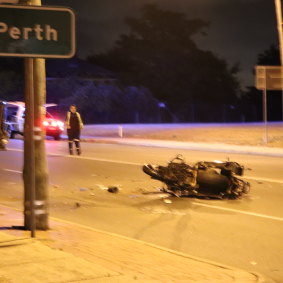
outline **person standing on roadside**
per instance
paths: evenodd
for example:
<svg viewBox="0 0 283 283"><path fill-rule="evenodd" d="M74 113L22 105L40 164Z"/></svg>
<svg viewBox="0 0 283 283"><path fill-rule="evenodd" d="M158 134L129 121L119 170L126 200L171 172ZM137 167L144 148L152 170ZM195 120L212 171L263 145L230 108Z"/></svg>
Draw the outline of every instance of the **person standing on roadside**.
<svg viewBox="0 0 283 283"><path fill-rule="evenodd" d="M76 105L71 105L68 112L67 111L66 123L68 139L69 152L72 156L73 154L73 143L75 143L76 149L77 154L80 155L81 154L80 139L80 132L83 127L83 124L81 116L77 111L77 109Z"/></svg>

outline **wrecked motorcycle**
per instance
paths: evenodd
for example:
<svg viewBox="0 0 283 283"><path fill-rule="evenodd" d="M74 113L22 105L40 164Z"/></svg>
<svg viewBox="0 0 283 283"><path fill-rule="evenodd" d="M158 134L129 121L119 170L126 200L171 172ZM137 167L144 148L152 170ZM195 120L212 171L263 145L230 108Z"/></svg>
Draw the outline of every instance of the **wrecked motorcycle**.
<svg viewBox="0 0 283 283"><path fill-rule="evenodd" d="M143 171L152 178L164 182L165 186L162 191L178 197L187 196L191 196L227 199L236 199L249 192L251 184L235 176L242 176L245 168L236 162L226 161L201 161L196 163L192 166L186 163L181 155L178 155L170 161L169 161L167 166L163 166L148 164L143 165Z"/></svg>

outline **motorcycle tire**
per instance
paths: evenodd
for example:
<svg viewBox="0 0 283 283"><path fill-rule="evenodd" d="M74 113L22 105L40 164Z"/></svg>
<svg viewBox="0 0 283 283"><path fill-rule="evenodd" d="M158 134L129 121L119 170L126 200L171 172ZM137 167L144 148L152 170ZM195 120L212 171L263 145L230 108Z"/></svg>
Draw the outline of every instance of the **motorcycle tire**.
<svg viewBox="0 0 283 283"><path fill-rule="evenodd" d="M230 185L230 181L228 177L223 175L218 174L215 170L198 170L197 178L197 182L199 186L198 191L200 194L215 195L221 195L225 193L229 187Z"/></svg>

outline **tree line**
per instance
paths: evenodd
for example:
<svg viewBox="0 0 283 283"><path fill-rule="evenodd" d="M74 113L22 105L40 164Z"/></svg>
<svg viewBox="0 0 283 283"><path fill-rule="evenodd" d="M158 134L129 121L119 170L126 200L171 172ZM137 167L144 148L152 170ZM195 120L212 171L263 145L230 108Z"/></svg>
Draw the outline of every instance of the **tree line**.
<svg viewBox="0 0 283 283"><path fill-rule="evenodd" d="M222 122L255 121L261 120L261 94L252 86L242 89L237 75L239 71L239 64L229 65L226 60L209 51L199 48L194 38L200 35L206 35L209 23L201 19L188 19L186 15L179 12L163 10L156 5L148 4L142 7L140 16L135 18L131 17L124 19L129 29L128 33L120 35L113 48L103 53L94 53L85 60L89 62L113 71L117 78L117 84L96 83L76 77L67 77L60 81L47 81L47 101L57 103L65 110L70 103L77 104L88 123L129 123L142 122L146 123L163 122ZM22 59L0 58L0 100L23 100L23 90ZM274 44L258 56L257 65L280 65L278 48ZM269 107L278 107L279 96L275 93L270 100ZM280 109L272 112L271 120L281 120Z"/></svg>

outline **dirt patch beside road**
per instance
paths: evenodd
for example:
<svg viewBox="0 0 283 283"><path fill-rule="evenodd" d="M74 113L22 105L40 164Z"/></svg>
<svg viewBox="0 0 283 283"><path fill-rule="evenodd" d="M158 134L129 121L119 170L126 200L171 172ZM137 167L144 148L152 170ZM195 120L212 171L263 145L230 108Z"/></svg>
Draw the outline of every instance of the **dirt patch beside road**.
<svg viewBox="0 0 283 283"><path fill-rule="evenodd" d="M123 137L132 138L170 140L179 141L198 142L223 143L241 145L251 145L260 146L265 145L273 147L283 147L283 123L269 123L267 127L268 138L268 142L265 144L265 125L259 123L249 124L149 124L113 125L87 125L81 134L88 136L111 137L118 137L122 132Z"/></svg>

